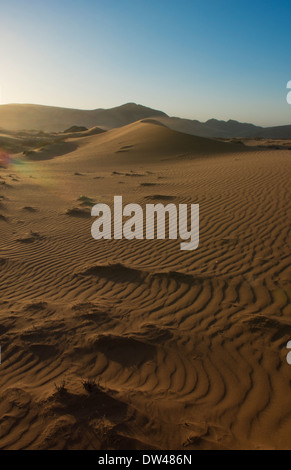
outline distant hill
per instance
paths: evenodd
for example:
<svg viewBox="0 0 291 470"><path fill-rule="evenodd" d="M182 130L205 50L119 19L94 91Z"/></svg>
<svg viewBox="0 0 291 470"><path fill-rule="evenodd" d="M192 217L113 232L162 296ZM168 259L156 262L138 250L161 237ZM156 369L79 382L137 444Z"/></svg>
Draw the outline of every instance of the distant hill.
<svg viewBox="0 0 291 470"><path fill-rule="evenodd" d="M106 129L118 128L143 119L153 119L174 130L188 134L202 137L215 138L250 138L291 139L291 125L265 128L248 123L242 123L233 120L225 121L211 119L203 123L197 120L192 120L175 117L170 117L164 112L133 103L128 103L121 106L109 109L81 110L75 109L26 104L13 104L0 106L0 127L10 130L32 130L52 132L62 132L66 129L74 127L92 128L97 126Z"/></svg>
<svg viewBox="0 0 291 470"><path fill-rule="evenodd" d="M279 139L291 139L291 125L264 128L262 127L247 123L242 123L232 120L226 121L222 121L214 119L209 120L204 123L196 120L191 120L174 117L163 117L158 119L160 122L169 127L180 132L186 133L203 137L216 138L256 138Z"/></svg>
<svg viewBox="0 0 291 470"><path fill-rule="evenodd" d="M73 126L91 128L97 126L109 129L123 126L148 117L166 117L166 113L132 103L130 103L110 109L83 110L27 104L12 104L0 106L0 127L10 130L40 130L50 132L61 132Z"/></svg>
<svg viewBox="0 0 291 470"><path fill-rule="evenodd" d="M87 131L89 130L85 127L83 126L71 126L71 127L65 130L64 133L75 133Z"/></svg>
<svg viewBox="0 0 291 470"><path fill-rule="evenodd" d="M203 137L215 138L223 138L246 137L259 133L263 128L255 126L254 124L242 123L232 120L228 121L221 121L214 119L208 120L207 122L203 123L197 120L191 120L174 117L163 117L157 119L162 123L171 128L180 132L186 133Z"/></svg>

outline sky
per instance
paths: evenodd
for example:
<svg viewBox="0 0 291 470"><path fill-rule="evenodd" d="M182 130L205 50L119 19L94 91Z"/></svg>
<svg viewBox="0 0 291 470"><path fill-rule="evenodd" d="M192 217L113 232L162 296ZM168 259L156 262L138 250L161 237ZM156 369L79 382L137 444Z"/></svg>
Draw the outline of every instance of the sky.
<svg viewBox="0 0 291 470"><path fill-rule="evenodd" d="M131 101L161 110L170 115L205 121L211 118L226 120L232 119L264 126L291 124L291 107L287 102L287 84L291 79L291 0L243 0L77 0L0 0L0 104L17 103L30 103L84 109L111 108Z"/></svg>

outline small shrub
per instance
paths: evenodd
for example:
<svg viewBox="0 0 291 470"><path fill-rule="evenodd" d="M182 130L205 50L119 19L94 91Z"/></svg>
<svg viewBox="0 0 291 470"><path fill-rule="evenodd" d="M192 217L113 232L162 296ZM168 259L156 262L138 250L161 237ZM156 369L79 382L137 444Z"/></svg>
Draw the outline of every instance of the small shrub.
<svg viewBox="0 0 291 470"><path fill-rule="evenodd" d="M82 381L82 384L85 390L89 393L93 393L98 387L95 379L87 379Z"/></svg>
<svg viewBox="0 0 291 470"><path fill-rule="evenodd" d="M58 395L62 396L66 394L67 392L66 384L64 380L61 384L55 384L55 388Z"/></svg>
<svg viewBox="0 0 291 470"><path fill-rule="evenodd" d="M90 207L94 206L95 203L94 202L91 198L83 195L81 195L78 200L81 204L83 206L88 206Z"/></svg>

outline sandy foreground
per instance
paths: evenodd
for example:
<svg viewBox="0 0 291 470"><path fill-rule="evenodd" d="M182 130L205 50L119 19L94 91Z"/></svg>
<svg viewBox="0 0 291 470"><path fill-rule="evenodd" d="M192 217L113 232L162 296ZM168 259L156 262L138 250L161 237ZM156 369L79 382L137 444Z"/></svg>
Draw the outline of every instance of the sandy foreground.
<svg viewBox="0 0 291 470"><path fill-rule="evenodd" d="M0 449L291 449L291 366L286 362L287 343L291 338L290 196L291 152L285 149L247 147L180 134L152 121L146 121L105 132L97 129L60 138L40 136L41 145L23 155L27 137L1 134L3 147L11 149L0 170L0 338L2 362L0 368ZM198 251L182 252L176 240L92 240L90 207L99 201L112 205L113 195L122 195L125 203L134 202L143 206L148 202L200 203L200 245Z"/></svg>

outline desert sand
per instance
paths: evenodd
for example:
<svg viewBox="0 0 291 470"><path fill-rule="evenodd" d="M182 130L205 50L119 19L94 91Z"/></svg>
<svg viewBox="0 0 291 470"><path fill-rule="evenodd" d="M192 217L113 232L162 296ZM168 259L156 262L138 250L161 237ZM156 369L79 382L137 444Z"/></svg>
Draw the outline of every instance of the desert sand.
<svg viewBox="0 0 291 470"><path fill-rule="evenodd" d="M286 363L287 343L291 338L290 198L291 154L287 147L277 149L251 141L247 145L218 141L181 134L149 119L104 132L100 129L63 134L20 133L1 130L0 207L0 273L1 281L0 336L1 352L0 379L0 449L291 449L291 366ZM125 201L143 205L150 201L200 204L200 247L194 252L182 252L176 240L92 240L90 207L97 202L112 204L113 195L122 195Z"/></svg>

